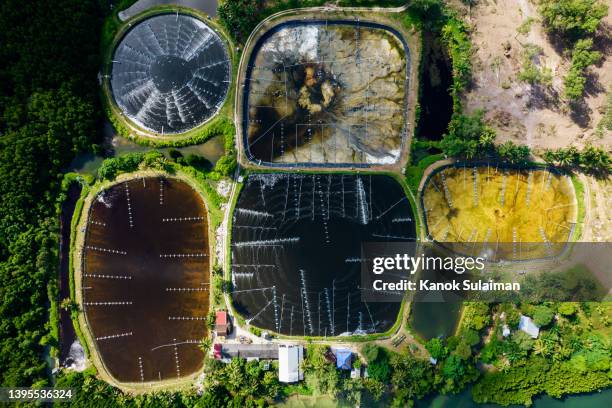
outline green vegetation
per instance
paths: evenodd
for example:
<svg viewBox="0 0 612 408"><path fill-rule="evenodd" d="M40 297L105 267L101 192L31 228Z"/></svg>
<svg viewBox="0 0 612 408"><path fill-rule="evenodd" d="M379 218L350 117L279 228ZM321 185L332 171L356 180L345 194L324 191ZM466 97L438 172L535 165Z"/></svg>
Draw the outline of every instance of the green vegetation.
<svg viewBox="0 0 612 408"><path fill-rule="evenodd" d="M203 387L208 399L214 398L219 400L220 406L227 406L231 399L232 406L264 406L266 401L270 402L279 395L281 386L278 381L277 368L276 364L272 364L266 369L265 362L251 361L235 358L228 365L220 361L206 358L205 362Z"/></svg>
<svg viewBox="0 0 612 408"><path fill-rule="evenodd" d="M609 151L604 150L603 148L587 145L582 151L573 146L566 148L561 148L554 150L546 150L543 155L543 159L549 164L553 164L566 169L580 169L588 173L604 177L608 175L612 169L612 158Z"/></svg>
<svg viewBox="0 0 612 408"><path fill-rule="evenodd" d="M3 28L0 33L0 76L2 84L0 91L0 219L0 319L0 382L3 386L48 385L47 368L43 358L46 346L57 346L56 336L52 333L48 313L48 294L54 295L57 270L58 222L55 211L55 203L61 187L61 170L68 165L76 153L91 149L97 117L97 39L99 35L99 12L95 1L58 0L54 2L6 0L0 8L0 24Z"/></svg>
<svg viewBox="0 0 612 408"><path fill-rule="evenodd" d="M522 67L518 74L518 80L534 85L535 84L541 84L547 86L552 86L552 72L550 68L540 66L536 64L538 58L542 53L541 47L533 44L525 44L522 56Z"/></svg>
<svg viewBox="0 0 612 408"><path fill-rule="evenodd" d="M524 145L517 145L511 141L508 141L498 146L497 147L497 153L500 159L507 162L514 164L525 164L529 161L530 155L530 150L528 146Z"/></svg>
<svg viewBox="0 0 612 408"><path fill-rule="evenodd" d="M527 35L531 30L531 28L535 20L533 17L527 17L529 18L525 19L517 29L518 34Z"/></svg>
<svg viewBox="0 0 612 408"><path fill-rule="evenodd" d="M442 154L435 154L433 155L427 156L419 161L416 165L412 166L408 166L406 169L406 181L411 190L415 192L418 191L419 185L425 171L427 167L436 162L444 158Z"/></svg>
<svg viewBox="0 0 612 408"><path fill-rule="evenodd" d="M414 0L409 3L405 19L405 24L414 25L419 28L428 30L440 37L446 46L451 59L453 75L453 84L451 88L454 112L461 112L461 93L470 85L472 69L471 63L472 51L468 25L450 8L446 6L442 0Z"/></svg>
<svg viewBox="0 0 612 408"><path fill-rule="evenodd" d="M199 156L190 156L184 157L174 154L174 158L167 158L163 153L156 151L150 151L145 153L131 153L104 160L98 170L98 179L103 180L113 180L120 174L149 169L162 171L172 174L181 172L189 177L204 196L208 205L210 222L214 230L221 223L222 217L221 205L226 201L215 189L215 182L226 175L220 171L228 171L225 167L219 168L219 161L211 171ZM229 155L235 155L235 151Z"/></svg>
<svg viewBox="0 0 612 408"><path fill-rule="evenodd" d="M560 38L571 51L571 67L564 81L564 95L571 101L575 101L583 97L586 81L585 72L589 66L597 62L601 57L601 53L593 50L593 42L592 38L598 29L603 19L608 13L608 5L600 0L540 0L539 11L543 18L544 25L552 33Z"/></svg>
<svg viewBox="0 0 612 408"><path fill-rule="evenodd" d="M606 95L606 99L603 106L601 107L601 111L603 115L601 119L596 128L596 134L600 137L602 137L605 131L612 131L612 88L610 88Z"/></svg>
<svg viewBox="0 0 612 408"><path fill-rule="evenodd" d="M582 39L577 41L572 51L571 66L567 75L564 79L564 84L565 88L564 93L567 98L571 100L579 99L583 95L587 79L585 73L588 67L601 59L601 52L592 50L594 40L590 39Z"/></svg>
<svg viewBox="0 0 612 408"><path fill-rule="evenodd" d="M495 158L502 161L514 164L527 164L529 160L531 152L528 146L514 144L511 140L495 147L496 132L484 122L484 111L479 110L470 115L454 113L447 132L439 144L439 146L447 156L457 157L462 159L469 160L480 158Z"/></svg>
<svg viewBox="0 0 612 408"><path fill-rule="evenodd" d="M64 405L82 408L95 407L170 407L181 408L185 407L212 408L226 407L233 408L251 408L269 406L269 402L277 395L280 389L274 366L270 366L269 370L265 370L263 363L254 361L250 362L237 359L226 365L218 361L206 359L204 371L206 375L203 386L205 392L198 396L195 390L184 390L176 392L160 392L135 395L126 394L97 379L93 370L88 370L82 373L70 372L61 374L58 378L56 386L60 388L70 388L74 390L73 399Z"/></svg>
<svg viewBox="0 0 612 408"><path fill-rule="evenodd" d="M257 0L221 0L218 9L218 15L221 22L236 43L244 44L250 34L259 22L271 15L281 11L291 9L321 6L327 3L323 0L273 0L269 1ZM402 0L341 0L336 3L340 6L351 6L355 7L366 6L377 6L386 7L400 6L406 3Z"/></svg>
<svg viewBox="0 0 612 408"><path fill-rule="evenodd" d="M483 119L484 115L484 111L480 110L471 115L466 115L455 113L452 118L449 124L448 130L440 144L442 151L449 156L462 157L468 159L472 159L490 152L494 147L493 143L496 137L495 132L492 128L485 124Z"/></svg>
<svg viewBox="0 0 612 408"><path fill-rule="evenodd" d="M222 23L236 42L244 42L248 36L260 20L259 14L261 10L263 1L258 0L227 0L221 2L218 8L218 15Z"/></svg>
<svg viewBox="0 0 612 408"><path fill-rule="evenodd" d="M471 61L472 55L471 42L469 37L468 28L464 21L453 15L451 15L442 28L442 39L448 48L451 59L453 70L453 84L451 88L451 92L453 97L453 104L454 112L461 112L461 103L460 96L469 84L471 80Z"/></svg>
<svg viewBox="0 0 612 408"><path fill-rule="evenodd" d="M545 26L552 32L572 41L582 38L594 33L600 25L601 21L608 13L608 6L602 0L540 0L539 5L539 11L543 19Z"/></svg>
<svg viewBox="0 0 612 408"><path fill-rule="evenodd" d="M476 402L491 402L503 405L518 404L530 405L534 396L544 393L556 398L572 393L587 392L609 387L612 383L609 373L611 365L609 316L612 311L609 303L548 303L539 305L521 304L519 308L511 304L497 305L498 312L504 312L504 322L514 329L514 325L509 320L511 310L514 318L519 312L532 316L536 324L541 325L539 337L535 340L521 331L516 331L506 338L501 335L501 325L499 321L493 328L494 334L480 352L480 361L495 366L497 370L487 371L474 387L472 393Z"/></svg>

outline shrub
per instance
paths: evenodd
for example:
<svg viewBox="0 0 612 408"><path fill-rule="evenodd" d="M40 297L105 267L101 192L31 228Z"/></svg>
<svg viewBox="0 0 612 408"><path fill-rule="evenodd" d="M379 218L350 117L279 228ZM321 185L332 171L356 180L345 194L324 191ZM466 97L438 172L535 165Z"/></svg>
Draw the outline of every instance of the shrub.
<svg viewBox="0 0 612 408"><path fill-rule="evenodd" d="M519 80L533 85L536 84L542 84L548 86L552 85L552 71L546 67L541 67L536 64L537 59L542 53L541 47L533 44L526 44L523 51L522 58L522 67L517 76Z"/></svg>
<svg viewBox="0 0 612 408"><path fill-rule="evenodd" d="M571 66L569 71L564 80L564 84L565 88L564 93L567 98L573 100L580 98L583 95L586 82L585 71L591 65L596 63L601 57L601 53L598 51L592 51L593 43L592 39L584 39L576 42L572 52Z"/></svg>
<svg viewBox="0 0 612 408"><path fill-rule="evenodd" d="M141 153L129 153L125 155L113 158L105 159L98 170L98 178L105 180L112 180L119 174L125 172L131 172L137 170L145 155Z"/></svg>
<svg viewBox="0 0 612 408"><path fill-rule="evenodd" d="M447 355L448 351L443 342L443 341L438 338L432 338L426 343L425 347L433 358L438 360L443 358Z"/></svg>
<svg viewBox="0 0 612 408"><path fill-rule="evenodd" d="M540 326L545 326L549 324L552 320L553 316L553 311L548 307L544 305L539 305L534 307L533 317L536 325Z"/></svg>
<svg viewBox="0 0 612 408"><path fill-rule="evenodd" d="M577 312L576 304L571 302L564 302L560 304L558 308L558 312L562 315L568 317L573 315Z"/></svg>
<svg viewBox="0 0 612 408"><path fill-rule="evenodd" d="M572 40L580 38L593 33L597 30L601 21L608 13L608 6L600 0L540 0L539 11L543 19L545 26L552 31L560 34Z"/></svg>

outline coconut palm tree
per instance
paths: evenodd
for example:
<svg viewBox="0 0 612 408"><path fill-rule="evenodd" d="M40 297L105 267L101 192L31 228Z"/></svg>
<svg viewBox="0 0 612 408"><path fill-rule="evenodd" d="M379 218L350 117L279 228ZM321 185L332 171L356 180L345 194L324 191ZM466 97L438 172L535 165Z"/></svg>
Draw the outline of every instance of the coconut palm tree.
<svg viewBox="0 0 612 408"><path fill-rule="evenodd" d="M488 126L485 126L482 132L479 137L479 145L482 147L486 149L490 148L493 144L495 140L496 136L495 130Z"/></svg>
<svg viewBox="0 0 612 408"><path fill-rule="evenodd" d="M199 344L199 348L206 354L209 352L212 346L212 341L211 339L207 337L202 339Z"/></svg>
<svg viewBox="0 0 612 408"><path fill-rule="evenodd" d="M545 342L541 339L537 339L534 344L533 349L534 354L539 355L545 356L548 355L548 348Z"/></svg>

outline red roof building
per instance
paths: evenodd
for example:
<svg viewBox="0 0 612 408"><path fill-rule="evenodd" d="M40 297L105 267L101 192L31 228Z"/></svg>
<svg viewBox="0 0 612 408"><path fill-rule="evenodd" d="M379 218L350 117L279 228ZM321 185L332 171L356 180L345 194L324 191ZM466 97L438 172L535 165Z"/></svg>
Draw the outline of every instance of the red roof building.
<svg viewBox="0 0 612 408"><path fill-rule="evenodd" d="M231 331L231 324L227 312L222 310L216 312L215 327L215 331L218 336L227 336Z"/></svg>

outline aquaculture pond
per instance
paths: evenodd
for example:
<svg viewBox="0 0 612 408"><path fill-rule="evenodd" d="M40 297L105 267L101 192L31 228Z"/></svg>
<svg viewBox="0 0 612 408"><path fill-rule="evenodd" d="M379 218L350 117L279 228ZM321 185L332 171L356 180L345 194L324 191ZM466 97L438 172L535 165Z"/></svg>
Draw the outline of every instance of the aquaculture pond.
<svg viewBox="0 0 612 408"><path fill-rule="evenodd" d="M360 165L394 163L398 160L405 138L406 112L410 54L404 40L394 29L378 24L359 21L325 20L303 21L284 22L265 33L256 43L248 61L243 98L243 138L248 157L254 161L280 165L318 164L331 165Z"/></svg>
<svg viewBox="0 0 612 408"><path fill-rule="evenodd" d="M362 302L361 274L362 244L368 242L408 242L416 240L412 209L403 189L395 180L387 176L323 174L259 174L249 176L238 199L233 218L232 237L232 265L233 301L237 310L248 322L260 327L287 335L335 336L349 333L360 334L386 331L395 323L401 302Z"/></svg>
<svg viewBox="0 0 612 408"><path fill-rule="evenodd" d="M572 236L577 216L577 209L573 184L568 177L550 169L532 168L503 168L494 164L474 165L457 164L438 169L429 177L423 189L421 198L426 217L427 235L435 241L443 243L462 253L486 255L491 261L536 259L559 255Z"/></svg>
<svg viewBox="0 0 612 408"><path fill-rule="evenodd" d="M125 34L115 50L112 61L111 88L114 100L126 116L140 127L159 133L165 134L185 132L204 122L216 113L224 102L231 80L231 64L226 44L213 29L194 16L178 13L156 15L138 23Z"/></svg>
<svg viewBox="0 0 612 408"><path fill-rule="evenodd" d="M204 203L200 195L184 182L169 178L139 178L117 184L98 194L88 214L82 269L82 305L98 351L111 376L122 382L146 382L186 376L196 371L201 367L204 356L198 345L206 335L206 320L209 296L209 265L208 222Z"/></svg>

